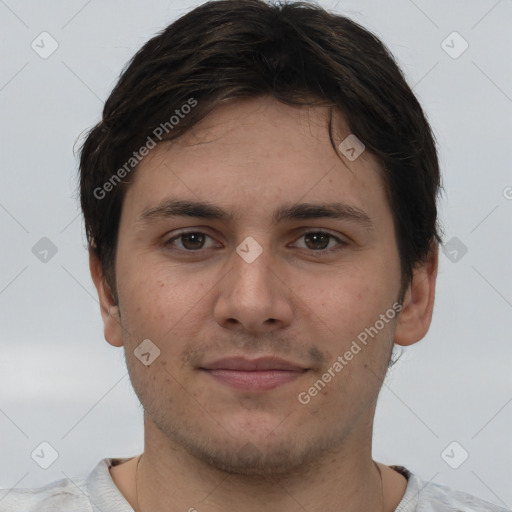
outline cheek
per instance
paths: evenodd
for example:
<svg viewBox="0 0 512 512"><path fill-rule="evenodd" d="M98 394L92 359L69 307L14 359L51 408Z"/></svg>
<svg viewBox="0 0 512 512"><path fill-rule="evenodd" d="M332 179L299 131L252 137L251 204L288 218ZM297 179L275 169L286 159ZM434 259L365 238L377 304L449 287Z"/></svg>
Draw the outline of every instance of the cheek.
<svg viewBox="0 0 512 512"><path fill-rule="evenodd" d="M350 396L354 389L366 390L371 393L378 380L377 376L382 373L391 344L393 335L395 312L392 308L395 300L395 288L398 292L397 276L392 276L384 266L378 267L375 257L371 263L333 271L328 279L323 279L321 286L316 287L314 294L305 295L305 290L311 290L311 280L304 277L300 284L301 295L307 307L302 308L304 315L308 315L306 321L312 325L318 336L316 342L328 357L329 367L341 356L343 368L339 373L332 369L336 376L330 384L322 392L322 396L333 392L332 399L351 402L356 399ZM380 318L387 314L384 321Z"/></svg>
<svg viewBox="0 0 512 512"><path fill-rule="evenodd" d="M360 264L345 268L334 268L320 278L313 279L305 274L297 275L294 280L296 289L294 291L310 309L329 324L347 329L364 326L370 321L374 321L392 305L394 298L394 289L398 290L399 284L386 268L379 269L374 262L367 265ZM316 284L312 288L312 283Z"/></svg>
<svg viewBox="0 0 512 512"><path fill-rule="evenodd" d="M173 265L166 264L161 261L151 262L148 257L143 263L120 267L124 272L119 284L119 292L124 318L124 325L132 340L128 344L135 345L147 337L160 348L163 360L176 361L187 339L194 338L200 326L205 324L206 319L198 316L208 314L200 304L208 304L208 294L204 295L211 287L206 280L188 272L181 272Z"/></svg>
<svg viewBox="0 0 512 512"><path fill-rule="evenodd" d="M130 332L135 331L145 337L158 336L159 327L163 321L172 322L172 316L177 314L176 307L180 302L176 300L176 287L162 279L154 267L146 262L137 263L135 259L129 262L120 259L118 265L118 290L125 323ZM175 308L169 307L174 303Z"/></svg>

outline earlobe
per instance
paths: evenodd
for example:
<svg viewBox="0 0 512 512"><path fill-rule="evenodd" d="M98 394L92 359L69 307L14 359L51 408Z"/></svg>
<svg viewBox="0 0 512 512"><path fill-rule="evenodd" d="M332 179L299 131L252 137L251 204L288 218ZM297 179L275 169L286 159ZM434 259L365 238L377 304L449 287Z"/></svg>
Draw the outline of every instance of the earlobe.
<svg viewBox="0 0 512 512"><path fill-rule="evenodd" d="M115 301L112 293L105 277L101 264L97 255L93 248L89 248L89 264L91 275L97 291L100 305L100 309L104 327L104 336L107 342L114 346L121 347L123 344L122 333L122 329L119 316L119 308Z"/></svg>
<svg viewBox="0 0 512 512"><path fill-rule="evenodd" d="M438 245L434 243L424 263L416 265L412 280L406 292L403 304L403 308L399 315L395 331L395 344L405 346L411 345L421 340L426 334L430 326L432 317L435 294L435 289L438 266Z"/></svg>

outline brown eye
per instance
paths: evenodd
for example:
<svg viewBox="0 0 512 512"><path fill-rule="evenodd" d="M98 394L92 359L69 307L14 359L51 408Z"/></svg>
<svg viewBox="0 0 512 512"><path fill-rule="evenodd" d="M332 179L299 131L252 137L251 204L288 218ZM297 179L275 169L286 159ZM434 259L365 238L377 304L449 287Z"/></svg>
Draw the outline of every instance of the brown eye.
<svg viewBox="0 0 512 512"><path fill-rule="evenodd" d="M170 249L185 252L198 252L202 249L206 248L205 243L210 236L201 232L183 232L178 235L170 239L163 244ZM209 246L213 248L213 245Z"/></svg>
<svg viewBox="0 0 512 512"><path fill-rule="evenodd" d="M348 245L346 242L335 236L327 232L319 231L311 231L303 234L298 240L304 240L304 246L298 246L301 248L310 250L314 254L317 252L323 254L327 254L332 253Z"/></svg>
<svg viewBox="0 0 512 512"><path fill-rule="evenodd" d="M316 233L312 232L305 235L304 234L304 238L308 247L313 250L322 250L326 249L332 236L322 232Z"/></svg>
<svg viewBox="0 0 512 512"><path fill-rule="evenodd" d="M182 241L182 245L188 250L194 250L201 249L204 244L205 238L204 234L198 233L186 233L188 234L179 235Z"/></svg>

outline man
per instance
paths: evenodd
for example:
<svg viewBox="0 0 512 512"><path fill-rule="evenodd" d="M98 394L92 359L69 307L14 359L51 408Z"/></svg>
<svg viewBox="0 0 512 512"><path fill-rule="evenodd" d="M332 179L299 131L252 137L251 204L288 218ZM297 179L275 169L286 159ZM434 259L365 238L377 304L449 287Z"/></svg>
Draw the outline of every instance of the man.
<svg viewBox="0 0 512 512"><path fill-rule="evenodd" d="M79 486L65 479L37 490L13 490L0 504L1 511L272 511L504 511L470 495L426 482L403 467L383 465L372 460L372 430L377 398L395 345L408 346L424 338L432 318L438 260L437 194L441 182L434 140L422 110L388 51L377 38L350 20L307 3L270 6L260 0L231 0L205 3L170 25L136 54L105 104L102 121L90 131L80 153L81 201L89 244L91 274L99 295L106 341L124 349L132 384L144 408L145 453L132 459L104 459Z"/></svg>

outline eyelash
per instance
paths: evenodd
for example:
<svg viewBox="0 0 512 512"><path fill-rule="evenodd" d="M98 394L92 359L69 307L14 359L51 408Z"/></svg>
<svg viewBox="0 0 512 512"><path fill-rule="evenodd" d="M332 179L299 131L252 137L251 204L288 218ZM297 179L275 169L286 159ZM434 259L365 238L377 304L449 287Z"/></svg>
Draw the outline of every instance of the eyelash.
<svg viewBox="0 0 512 512"><path fill-rule="evenodd" d="M306 250L315 256L323 256L332 254L344 248L349 244L329 232L318 230L313 230L302 233L296 240L304 237L309 234L320 234L325 235L338 242L337 246L335 248L327 249L320 249L316 250L312 249L302 248L300 249ZM171 251L180 253L199 254L206 249L191 250L189 249L178 249L172 246L172 243L184 236L194 234L205 235L205 236L213 239L209 234L200 231L193 230L189 231L182 231L177 235L169 239L163 244L165 248Z"/></svg>

